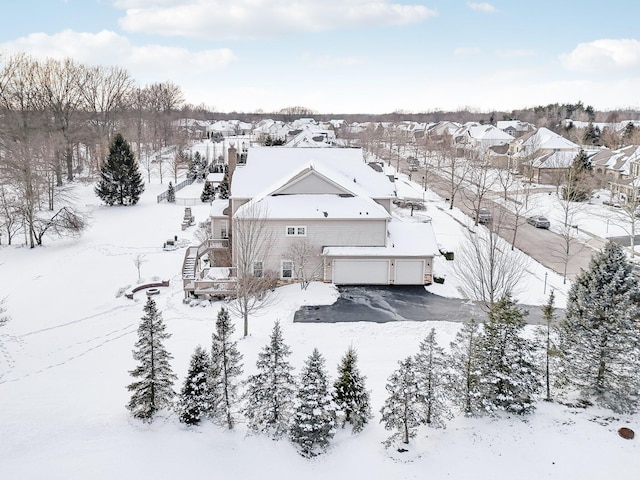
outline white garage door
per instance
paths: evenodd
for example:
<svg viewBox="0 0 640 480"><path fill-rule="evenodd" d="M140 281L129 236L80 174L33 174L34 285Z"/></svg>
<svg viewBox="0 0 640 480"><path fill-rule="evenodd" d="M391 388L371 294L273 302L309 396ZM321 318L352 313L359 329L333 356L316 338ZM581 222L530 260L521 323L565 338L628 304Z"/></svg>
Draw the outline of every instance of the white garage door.
<svg viewBox="0 0 640 480"><path fill-rule="evenodd" d="M424 284L424 260L395 260L395 284L402 285L419 285Z"/></svg>
<svg viewBox="0 0 640 480"><path fill-rule="evenodd" d="M334 260L333 265L333 283L338 284L389 284L389 260Z"/></svg>

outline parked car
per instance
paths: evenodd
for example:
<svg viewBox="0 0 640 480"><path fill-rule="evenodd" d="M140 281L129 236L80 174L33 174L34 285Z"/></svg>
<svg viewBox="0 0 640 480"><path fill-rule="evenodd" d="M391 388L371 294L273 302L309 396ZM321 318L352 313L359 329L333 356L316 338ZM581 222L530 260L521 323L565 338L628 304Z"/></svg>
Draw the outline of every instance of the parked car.
<svg viewBox="0 0 640 480"><path fill-rule="evenodd" d="M550 222L546 217L539 215L534 215L536 216L531 216L527 218L527 222L531 225L537 228L549 229L550 227Z"/></svg>
<svg viewBox="0 0 640 480"><path fill-rule="evenodd" d="M492 220L492 215L490 211L486 208L480 208L478 211L477 219L478 217L478 223L483 224L487 224L491 222Z"/></svg>

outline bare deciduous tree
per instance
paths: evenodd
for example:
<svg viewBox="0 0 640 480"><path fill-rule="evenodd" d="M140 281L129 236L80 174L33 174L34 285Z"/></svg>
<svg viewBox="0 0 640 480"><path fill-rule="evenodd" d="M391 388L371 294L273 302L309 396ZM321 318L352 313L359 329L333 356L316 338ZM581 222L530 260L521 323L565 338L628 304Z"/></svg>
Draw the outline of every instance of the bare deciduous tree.
<svg viewBox="0 0 640 480"><path fill-rule="evenodd" d="M229 310L243 319L243 332L246 337L249 331L248 315L255 314L275 301L275 297L268 292L275 286L275 279L268 274L270 272L260 271L273 247L273 236L268 225L268 214L259 203L252 201L242 206L235 213L232 219L233 227L231 237L233 263L236 268L237 281L235 295L229 304Z"/></svg>
<svg viewBox="0 0 640 480"><path fill-rule="evenodd" d="M519 250L511 250L510 245L499 236L500 218L494 220L491 230L484 228L478 228L474 231L469 230L465 231L465 240L461 244L455 258L454 269L459 275L461 280L460 291L466 297L481 302L486 308L490 308L497 300L507 294L516 296L519 284L523 277L529 261L527 256Z"/></svg>
<svg viewBox="0 0 640 480"><path fill-rule="evenodd" d="M292 261L294 266L295 277L300 283L301 289L306 290L310 283L319 278L319 274L322 268L322 263L319 255L316 250L308 240L297 240L290 245L287 250L286 258Z"/></svg>

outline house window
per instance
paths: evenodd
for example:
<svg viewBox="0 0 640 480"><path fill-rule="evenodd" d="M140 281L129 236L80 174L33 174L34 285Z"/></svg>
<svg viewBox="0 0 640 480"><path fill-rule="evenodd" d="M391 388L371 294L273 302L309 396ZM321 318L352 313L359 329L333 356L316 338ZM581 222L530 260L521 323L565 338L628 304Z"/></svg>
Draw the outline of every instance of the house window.
<svg viewBox="0 0 640 480"><path fill-rule="evenodd" d="M263 277L263 262L259 261L261 262L254 262L253 267L253 276L259 278Z"/></svg>
<svg viewBox="0 0 640 480"><path fill-rule="evenodd" d="M286 236L306 236L306 226L287 226L285 232Z"/></svg>
<svg viewBox="0 0 640 480"><path fill-rule="evenodd" d="M221 226L221 238L225 239L228 238L227 228L227 224L225 221Z"/></svg>
<svg viewBox="0 0 640 480"><path fill-rule="evenodd" d="M293 278L293 262L291 261L282 261L282 270L281 274L282 278Z"/></svg>

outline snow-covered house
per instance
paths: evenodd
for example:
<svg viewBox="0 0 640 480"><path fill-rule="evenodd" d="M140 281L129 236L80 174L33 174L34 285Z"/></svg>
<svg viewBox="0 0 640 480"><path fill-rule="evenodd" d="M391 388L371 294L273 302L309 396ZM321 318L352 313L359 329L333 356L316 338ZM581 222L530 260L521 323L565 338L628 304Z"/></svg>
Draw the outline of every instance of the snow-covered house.
<svg viewBox="0 0 640 480"><path fill-rule="evenodd" d="M433 259L439 252L431 222L405 223L392 218L391 211L395 190L394 183L385 175L370 167L364 160L362 149L346 148L308 148L254 147L249 149L245 164L236 164L233 160L235 153L230 152L231 195L228 203L214 202L211 213L211 243L217 250L209 258L225 258L221 250L240 237L241 230L259 218L262 225L261 237L271 238L270 248L254 261L252 272L256 275L270 275L282 282L295 281L300 274L291 251L304 245L308 252L304 275L326 282L341 284L423 285L431 283ZM239 246L231 244L231 272L237 267ZM196 294L213 292L197 288L194 281L188 289L185 281L185 291ZM191 264L198 265L197 257L207 250L193 247ZM201 274L194 271L193 278L202 278Z"/></svg>
<svg viewBox="0 0 640 480"><path fill-rule="evenodd" d="M573 160L581 150L580 146L556 133L543 127L515 139L510 145L509 154L517 166L534 181L544 183L558 178L569 170Z"/></svg>
<svg viewBox="0 0 640 480"><path fill-rule="evenodd" d="M527 122L523 122L519 120L510 120L506 121L497 121L496 124L497 128L514 137L518 137L522 135L535 129L534 125Z"/></svg>

